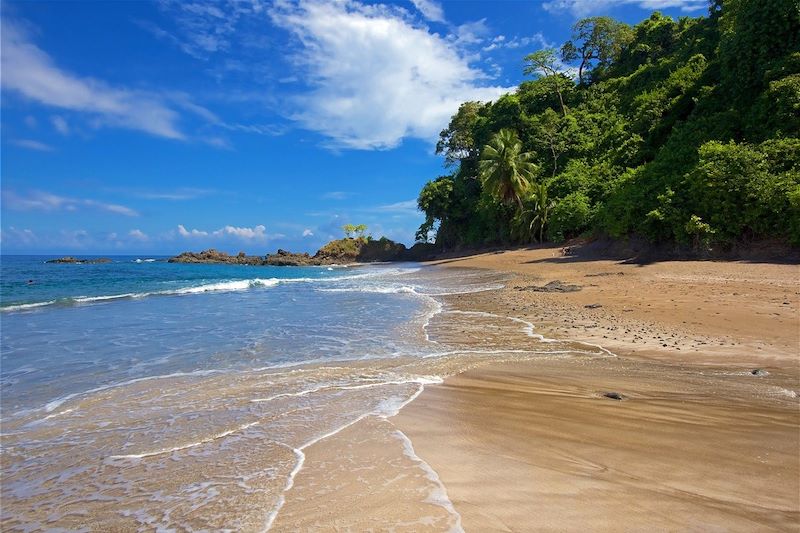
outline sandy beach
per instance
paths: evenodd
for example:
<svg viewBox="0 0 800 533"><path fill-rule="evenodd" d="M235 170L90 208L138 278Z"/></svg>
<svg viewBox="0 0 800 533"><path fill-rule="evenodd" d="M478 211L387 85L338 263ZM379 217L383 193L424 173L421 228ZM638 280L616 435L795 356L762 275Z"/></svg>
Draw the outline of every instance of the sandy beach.
<svg viewBox="0 0 800 533"><path fill-rule="evenodd" d="M528 320L544 337L597 343L618 357L595 359L559 359L482 365L429 387L392 421L412 442L417 454L436 471L467 531L692 531L797 531L800 526L800 325L799 315L800 269L797 265L741 262L674 261L639 264L565 256L558 247L486 254L439 262L443 266L480 268L507 273L511 278L503 290L445 297L449 307ZM575 292L541 292L540 288L554 281L576 286Z"/></svg>

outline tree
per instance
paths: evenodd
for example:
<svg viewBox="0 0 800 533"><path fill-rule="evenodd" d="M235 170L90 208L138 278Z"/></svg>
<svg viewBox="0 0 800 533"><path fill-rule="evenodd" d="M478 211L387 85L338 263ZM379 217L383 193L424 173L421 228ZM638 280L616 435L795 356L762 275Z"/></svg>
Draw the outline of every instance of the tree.
<svg viewBox="0 0 800 533"><path fill-rule="evenodd" d="M444 154L447 167L463 159L472 158L476 159L479 155L479 148L475 142L473 134L474 127L478 120L480 110L485 106L481 102L469 101L462 104L455 115L453 115L447 129L442 130L439 135L439 140L436 146L436 154Z"/></svg>
<svg viewBox="0 0 800 533"><path fill-rule="evenodd" d="M563 96L563 89L571 84L571 81L559 71L558 60L555 49L543 49L528 55L524 58L526 65L523 70L524 74L535 74L543 77L549 82L551 89L557 93L563 116L567 116L567 110Z"/></svg>
<svg viewBox="0 0 800 533"><path fill-rule="evenodd" d="M365 233L368 228L367 225L363 224L359 224L354 227L354 232L358 238L363 238Z"/></svg>
<svg viewBox="0 0 800 533"><path fill-rule="evenodd" d="M525 240L532 238L538 242L543 242L545 228L548 223L550 212L555 204L549 197L547 185L544 183L536 183L531 186L528 191L523 204L525 208L519 212L515 218L514 223L517 229L518 234Z"/></svg>
<svg viewBox="0 0 800 533"><path fill-rule="evenodd" d="M564 44L561 50L562 61L569 62L579 60L578 81L580 85L584 84L585 71L592 67L592 62L596 61L596 67L606 68L616 60L624 46L629 43L632 37L632 31L628 25L614 20L609 17L590 17L578 21L573 27L572 38Z"/></svg>
<svg viewBox="0 0 800 533"><path fill-rule="evenodd" d="M417 201L418 209L424 213L426 217L425 221L418 230L415 236L416 240L420 242L427 242L429 234L434 227L437 220L441 221L446 218L451 210L451 199L454 188L454 179L450 176L442 176L437 179L429 182L424 186L420 193Z"/></svg>
<svg viewBox="0 0 800 533"><path fill-rule="evenodd" d="M343 232L344 231L347 238L352 238L353 235L356 231L356 226L352 224L347 224L343 226L342 225Z"/></svg>
<svg viewBox="0 0 800 533"><path fill-rule="evenodd" d="M531 120L533 140L534 145L539 149L546 150L552 159L552 168L551 177L555 177L559 169L559 160L565 152L567 152L578 136L577 132L578 126L573 116L559 116L553 109L548 109Z"/></svg>
<svg viewBox="0 0 800 533"><path fill-rule="evenodd" d="M536 175L537 167L533 162L535 155L529 152L522 152L522 144L516 132L509 129L503 129L492 137L489 144L484 146L479 164L479 176L485 188L496 198L505 204L517 204L521 211L523 207L521 196L528 188Z"/></svg>

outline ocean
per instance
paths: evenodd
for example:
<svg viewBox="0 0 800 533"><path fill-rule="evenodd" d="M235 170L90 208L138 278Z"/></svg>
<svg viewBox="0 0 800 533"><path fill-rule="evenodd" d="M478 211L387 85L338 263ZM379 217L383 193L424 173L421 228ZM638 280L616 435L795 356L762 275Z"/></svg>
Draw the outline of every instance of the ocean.
<svg viewBox="0 0 800 533"><path fill-rule="evenodd" d="M43 256L3 256L0 295L0 418L2 422L2 529L181 530L264 531L287 519L282 512L298 476L312 476L322 496L333 490L326 467L307 464L305 450L358 424L391 456L378 473L384 492L395 502L409 501L407 515L387 518L386 528L403 521L412 529L458 530L461 522L434 471L414 453L412 443L391 424L391 417L429 385L486 360L574 356L604 357L602 348L549 341L535 334L533 325L518 319L451 308L446 298L462 293L498 289L506 281L498 274L406 264L316 267L268 267L169 263L159 257L116 257L106 264L48 264ZM341 450L341 461L357 462L364 450L352 443Z"/></svg>

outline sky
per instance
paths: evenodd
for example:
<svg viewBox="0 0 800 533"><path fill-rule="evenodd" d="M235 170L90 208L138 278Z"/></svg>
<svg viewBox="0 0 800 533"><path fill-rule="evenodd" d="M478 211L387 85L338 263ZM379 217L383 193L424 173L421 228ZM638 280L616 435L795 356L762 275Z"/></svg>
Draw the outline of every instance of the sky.
<svg viewBox="0 0 800 533"><path fill-rule="evenodd" d="M395 1L325 0L233 0L210 2L166 1L2 2L0 75L0 251L4 254L169 254L209 248L262 255L279 249L313 252L330 239L342 237L342 224L366 224L374 238L385 236L410 245L424 216L416 209L416 198L423 183L449 172L435 152L436 139L462 101L491 101L523 82L523 56L542 48L560 46L569 36L571 26L582 16L609 15L633 25L656 9L675 17L705 15L706 0Z"/></svg>

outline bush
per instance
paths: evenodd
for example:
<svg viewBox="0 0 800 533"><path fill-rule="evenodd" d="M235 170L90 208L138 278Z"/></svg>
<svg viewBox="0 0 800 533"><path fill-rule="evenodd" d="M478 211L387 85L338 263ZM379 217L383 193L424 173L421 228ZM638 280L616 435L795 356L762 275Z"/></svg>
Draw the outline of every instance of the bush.
<svg viewBox="0 0 800 533"><path fill-rule="evenodd" d="M558 201L550 213L547 231L547 238L554 242L560 242L578 235L588 229L591 225L594 213L587 195L582 192L573 192Z"/></svg>

